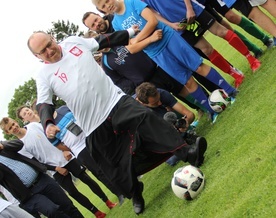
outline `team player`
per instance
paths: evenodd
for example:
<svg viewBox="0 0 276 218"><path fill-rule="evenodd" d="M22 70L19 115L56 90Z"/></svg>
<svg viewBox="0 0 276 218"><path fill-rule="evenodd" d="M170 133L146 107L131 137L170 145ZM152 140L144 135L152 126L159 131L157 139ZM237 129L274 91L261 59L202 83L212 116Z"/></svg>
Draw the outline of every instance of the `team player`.
<svg viewBox="0 0 276 218"><path fill-rule="evenodd" d="M275 22L261 10L256 6L251 6L251 5L248 0L222 0L224 1L218 0L207 0L209 4L213 6L217 11L228 19L232 19L230 14L226 12L229 12L229 8L233 8L240 12L241 13L246 17L247 17L253 21L259 26L273 36L273 41L272 45L276 46L276 26Z"/></svg>
<svg viewBox="0 0 276 218"><path fill-rule="evenodd" d="M225 79L213 68L203 62L203 60L185 40L172 29L163 23L157 20L155 16L143 1L115 1L95 0L94 3L99 9L109 13L114 13L114 17L112 23L114 30L126 29L133 24L138 24L141 30L135 37L130 40L131 45L137 43L145 39L156 29L162 29L163 34L162 39L147 46L144 50L154 62L158 64L164 71L168 73L174 78L184 85L185 84L190 94L208 110L212 116L216 115L208 103L208 100L201 87L195 82L191 76L193 71L194 71L204 76L209 80L219 85L231 96L236 95L237 91L225 81Z"/></svg>
<svg viewBox="0 0 276 218"><path fill-rule="evenodd" d="M64 100L76 119L76 123L84 132L86 136L86 144L93 158L106 175L125 197L132 198L134 211L138 214L143 212L145 203L143 197L143 183L137 180L137 176L141 175L162 163L169 157L175 154L183 161L199 167L203 162L207 144L206 140L201 140L194 145L188 145L178 132L165 121L155 115L128 95L122 92L103 71L93 58L92 52L108 47L129 44L129 38L139 31L135 24L131 29L115 32L110 34L100 35L94 38L87 38L72 36L67 38L59 44L48 34L40 31L32 34L29 38L27 44L32 54L44 62L36 76L37 94L37 110L46 134L48 138L53 138L60 130L55 124L53 113L55 109L52 100L54 94ZM145 38L141 43L149 41Z"/></svg>
<svg viewBox="0 0 276 218"><path fill-rule="evenodd" d="M273 38L272 38L263 31L256 26L253 22L244 16L241 15L225 5L225 3L220 3L216 0L197 0L206 7L204 8L215 17L217 21L229 29L233 29L231 25L224 19L223 19L222 15L230 22L239 26L240 27L249 34L262 42L268 48L269 48L273 47L274 43ZM248 49L254 53L255 57L259 57L261 56L263 52L261 48L254 44L245 37L245 36L235 29L234 32L241 38L248 48ZM218 13L219 11L220 15Z"/></svg>
<svg viewBox="0 0 276 218"><path fill-rule="evenodd" d="M197 48L202 43L199 39L203 40L202 35L208 30L212 33L222 38L227 41L234 48L244 56L246 57L251 67L252 71L256 71L260 67L260 63L257 59L252 56L250 52L246 46L238 36L232 31L227 29L216 21L214 17L206 11L202 5L195 1L185 0L185 4L183 0L176 0L172 1L166 0L162 1L152 0L144 0L149 6L156 11L155 14L159 20L167 22L171 26L175 29L177 29L179 34L187 41L191 44L194 44L198 41ZM223 71L235 77L239 81L243 79L243 75L242 75L236 71L234 73L232 67L216 52L210 55L209 58L212 63L216 63L220 68L224 69ZM181 24L179 22L184 19L187 19L187 23ZM199 36L196 42L194 35ZM193 13L193 16L189 15ZM220 60L224 60L223 62Z"/></svg>

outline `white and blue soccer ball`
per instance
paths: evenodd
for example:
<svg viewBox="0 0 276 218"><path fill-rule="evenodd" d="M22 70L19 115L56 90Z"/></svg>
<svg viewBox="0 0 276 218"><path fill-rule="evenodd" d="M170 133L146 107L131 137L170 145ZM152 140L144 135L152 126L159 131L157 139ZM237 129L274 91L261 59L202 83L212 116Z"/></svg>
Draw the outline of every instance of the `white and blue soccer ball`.
<svg viewBox="0 0 276 218"><path fill-rule="evenodd" d="M216 89L210 94L208 99L210 107L217 113L220 113L225 110L228 105L231 101L231 99L226 92L222 89Z"/></svg>
<svg viewBox="0 0 276 218"><path fill-rule="evenodd" d="M202 171L198 168L191 165L187 165L189 166L185 166L178 169L174 172L173 177L171 181L171 187L175 195L179 198L183 200L191 200L195 199L202 190L204 186L205 182L205 177Z"/></svg>

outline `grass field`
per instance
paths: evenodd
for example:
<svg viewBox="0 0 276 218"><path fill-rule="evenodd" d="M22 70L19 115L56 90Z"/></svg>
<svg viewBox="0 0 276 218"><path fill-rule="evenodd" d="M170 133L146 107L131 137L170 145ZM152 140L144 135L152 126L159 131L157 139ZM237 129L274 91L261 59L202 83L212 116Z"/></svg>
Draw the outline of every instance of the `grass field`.
<svg viewBox="0 0 276 218"><path fill-rule="evenodd" d="M157 168L146 174L141 179L144 183L145 212L138 217L181 218L181 217L194 218L203 217L210 218L242 218L246 217L267 218L276 216L276 178L275 174L276 138L276 113L275 109L276 101L276 48L268 50L259 42L246 34L245 35L266 51L260 59L263 65L256 73L252 73L246 60L243 56L236 52L222 40L210 35L205 35L215 48L219 51L236 67L243 71L246 77L244 83L239 87L240 92L237 97L236 102L219 115L217 121L213 126L207 119L207 115L203 116L197 129L198 134L207 137L208 147L204 164L201 168L205 175L206 181L204 189L196 199L190 202L181 200L174 196L170 186L170 182L174 171L186 163L180 162L176 167L170 167L164 163ZM87 187L79 183L78 188L90 198L98 208L107 213L107 217L124 218L137 217L133 211L131 200L125 199L123 206L118 206L110 211L95 195L90 195ZM75 202L85 217L94 217L91 213ZM118 199L106 189L107 195L114 201ZM234 82L230 76L222 74L230 83Z"/></svg>

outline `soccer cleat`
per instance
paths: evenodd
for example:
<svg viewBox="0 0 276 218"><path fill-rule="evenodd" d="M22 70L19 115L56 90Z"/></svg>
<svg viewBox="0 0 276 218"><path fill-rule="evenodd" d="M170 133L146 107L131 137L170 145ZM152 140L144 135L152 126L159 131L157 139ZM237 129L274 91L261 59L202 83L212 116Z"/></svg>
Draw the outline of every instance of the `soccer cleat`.
<svg viewBox="0 0 276 218"><path fill-rule="evenodd" d="M237 68L231 67L230 73L229 73L235 80L235 88L238 88L242 83L244 78L244 74L239 70L235 69Z"/></svg>
<svg viewBox="0 0 276 218"><path fill-rule="evenodd" d="M195 132L191 131L188 131L184 133L183 137L186 142L188 145L192 145L196 143L196 141L199 136L198 135L197 136Z"/></svg>
<svg viewBox="0 0 276 218"><path fill-rule="evenodd" d="M261 62L249 53L246 57L250 65L250 67L252 70L254 72L260 68L261 64Z"/></svg>
<svg viewBox="0 0 276 218"><path fill-rule="evenodd" d="M254 73L256 71L260 68L261 65L261 62L257 59L254 60L254 61L250 63L250 67Z"/></svg>
<svg viewBox="0 0 276 218"><path fill-rule="evenodd" d="M269 38L266 43L264 43L267 47L269 49L273 47L274 45L275 47L275 37L273 38Z"/></svg>
<svg viewBox="0 0 276 218"><path fill-rule="evenodd" d="M231 67L233 69L239 74L243 75L244 77L244 74L241 70L237 69L239 68Z"/></svg>
<svg viewBox="0 0 276 218"><path fill-rule="evenodd" d="M118 196L119 202L120 207L124 202L124 195L120 195Z"/></svg>
<svg viewBox="0 0 276 218"><path fill-rule="evenodd" d="M195 144L196 145L191 146L191 147L188 152L188 154L187 161L193 166L198 167L202 165L204 160L204 154L207 149L207 142L205 138L203 137L197 137Z"/></svg>
<svg viewBox="0 0 276 218"><path fill-rule="evenodd" d="M235 98L239 92L239 90L235 89L235 90L227 95L230 97L234 97Z"/></svg>
<svg viewBox="0 0 276 218"><path fill-rule="evenodd" d="M214 113L212 114L211 115L211 120L213 124L216 122L218 115L218 113Z"/></svg>
<svg viewBox="0 0 276 218"><path fill-rule="evenodd" d="M105 218L106 216L106 214L100 211L98 211L94 214L96 218Z"/></svg>
<svg viewBox="0 0 276 218"><path fill-rule="evenodd" d="M107 207L110 209L115 208L113 207L117 206L117 203L113 203L109 200L107 200L106 203Z"/></svg>
<svg viewBox="0 0 276 218"><path fill-rule="evenodd" d="M191 128L195 128L194 129L198 126L199 122L199 120L196 120L194 121L190 124Z"/></svg>
<svg viewBox="0 0 276 218"><path fill-rule="evenodd" d="M144 210L145 203L142 194L144 187L143 183L142 182L138 182L138 184L135 191L134 192L132 199L134 212L138 215L142 213Z"/></svg>
<svg viewBox="0 0 276 218"><path fill-rule="evenodd" d="M257 52L254 54L255 58L259 59L263 54L263 50L261 49L259 49L258 52Z"/></svg>
<svg viewBox="0 0 276 218"><path fill-rule="evenodd" d="M230 101L231 105L235 103L234 102L236 101L236 98L232 97L230 97Z"/></svg>

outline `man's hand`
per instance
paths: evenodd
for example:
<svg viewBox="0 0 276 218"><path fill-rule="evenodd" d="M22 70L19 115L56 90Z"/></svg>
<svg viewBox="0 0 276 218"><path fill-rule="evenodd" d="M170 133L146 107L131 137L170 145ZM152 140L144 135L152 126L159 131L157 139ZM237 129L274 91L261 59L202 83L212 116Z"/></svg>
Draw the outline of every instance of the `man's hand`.
<svg viewBox="0 0 276 218"><path fill-rule="evenodd" d="M152 43L162 39L163 35L162 31L160 28L159 30L155 30L151 36L149 36L149 38L151 42Z"/></svg>
<svg viewBox="0 0 276 218"><path fill-rule="evenodd" d="M68 170L65 168L60 167L56 167L55 170L60 174L64 176L66 176L68 174Z"/></svg>
<svg viewBox="0 0 276 218"><path fill-rule="evenodd" d="M135 32L135 35L139 33L140 32L139 25L133 25L132 28Z"/></svg>
<svg viewBox="0 0 276 218"><path fill-rule="evenodd" d="M72 153L69 151L63 151L63 155L66 160L69 161L72 157Z"/></svg>
<svg viewBox="0 0 276 218"><path fill-rule="evenodd" d="M59 127L53 124L48 124L46 128L46 132L45 130L47 138L52 139L54 138L56 134L60 131Z"/></svg>

